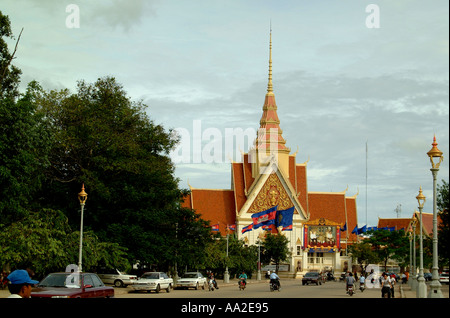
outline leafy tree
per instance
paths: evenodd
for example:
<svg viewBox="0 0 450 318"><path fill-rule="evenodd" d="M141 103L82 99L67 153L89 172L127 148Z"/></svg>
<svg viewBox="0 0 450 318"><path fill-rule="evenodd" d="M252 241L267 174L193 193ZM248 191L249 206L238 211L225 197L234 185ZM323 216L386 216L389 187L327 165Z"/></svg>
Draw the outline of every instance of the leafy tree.
<svg viewBox="0 0 450 318"><path fill-rule="evenodd" d="M448 266L450 257L449 252L450 247L449 244L449 235L450 237L449 228L450 227L449 220L449 183L442 179L442 184L437 186L437 207L439 212L440 210L439 217L441 222L439 222L438 235L438 246L440 262L442 266Z"/></svg>
<svg viewBox="0 0 450 318"><path fill-rule="evenodd" d="M285 261L290 257L290 252L288 246L288 239L283 235L274 235L269 233L266 237L262 246L262 250L263 250L261 259L266 263L271 263L271 262L275 263L276 267L276 272L278 272L279 266L280 263Z"/></svg>
<svg viewBox="0 0 450 318"><path fill-rule="evenodd" d="M2 252L0 256L0 264L7 264L12 268L32 268L40 278L49 272L64 270L68 264L78 264L79 238L79 231L73 232L69 226L67 218L62 212L48 209L44 209L38 212L31 212L29 216L0 229L0 248ZM92 231L85 231L83 237L83 269L88 270L102 264L113 266L121 266L127 263L124 249L114 243L100 242Z"/></svg>
<svg viewBox="0 0 450 318"><path fill-rule="evenodd" d="M394 259L401 263L405 261L409 254L409 240L405 234L403 230L396 231L380 230L375 231L370 231L368 232L370 236L365 241L372 246L373 252L384 262L385 272L387 269L387 263L389 259Z"/></svg>
<svg viewBox="0 0 450 318"><path fill-rule="evenodd" d="M15 38L12 32L9 17L2 14L0 9L0 99L8 98L13 99L19 95L18 88L20 81L21 70L13 65L12 66L12 61L15 57L15 55L18 45L20 38L20 34L17 40L14 50L12 53L9 50L5 39L10 39L14 40Z"/></svg>
<svg viewBox="0 0 450 318"><path fill-rule="evenodd" d="M366 269L369 264L378 263L380 260L379 256L373 251L372 247L368 242L364 241L359 243L353 244L349 246L349 250L352 255L353 259L356 259L357 262L360 266L363 272L366 272Z"/></svg>
<svg viewBox="0 0 450 318"><path fill-rule="evenodd" d="M258 251L257 246L247 246L242 238L239 241L235 235L229 235L228 240L228 258L226 255L226 243L227 245L226 237L221 237L218 235L205 249L205 261L202 267L204 269L212 271L220 276L222 276L227 266L231 277L244 271L249 275L257 269Z"/></svg>
<svg viewBox="0 0 450 318"><path fill-rule="evenodd" d="M39 88L36 82L29 83L26 93L19 97L18 87L21 71L11 64L15 54L9 52L5 38L13 38L8 17L3 15L0 10L0 198L0 212L2 224L9 224L24 217L43 179L43 170L49 164L47 159L49 135L44 124L44 120L41 115L37 114L34 97L34 91Z"/></svg>

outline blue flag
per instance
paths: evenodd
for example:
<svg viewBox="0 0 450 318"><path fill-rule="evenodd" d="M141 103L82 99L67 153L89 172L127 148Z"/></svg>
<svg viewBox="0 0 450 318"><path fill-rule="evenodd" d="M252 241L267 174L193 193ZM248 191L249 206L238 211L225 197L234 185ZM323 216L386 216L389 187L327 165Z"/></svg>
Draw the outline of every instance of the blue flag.
<svg viewBox="0 0 450 318"><path fill-rule="evenodd" d="M290 226L292 226L293 219L294 207L291 207L291 208L284 210L277 211L276 216L276 227L281 227L279 226L286 228Z"/></svg>

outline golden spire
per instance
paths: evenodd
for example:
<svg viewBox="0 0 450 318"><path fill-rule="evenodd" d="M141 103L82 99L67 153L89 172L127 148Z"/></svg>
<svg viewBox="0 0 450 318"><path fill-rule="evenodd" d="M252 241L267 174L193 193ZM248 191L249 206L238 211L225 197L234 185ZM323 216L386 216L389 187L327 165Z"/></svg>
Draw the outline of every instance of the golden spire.
<svg viewBox="0 0 450 318"><path fill-rule="evenodd" d="M267 94L269 95L273 95L272 75L272 38L271 34L272 32L271 23L270 26L270 36L269 55L269 74L268 81Z"/></svg>

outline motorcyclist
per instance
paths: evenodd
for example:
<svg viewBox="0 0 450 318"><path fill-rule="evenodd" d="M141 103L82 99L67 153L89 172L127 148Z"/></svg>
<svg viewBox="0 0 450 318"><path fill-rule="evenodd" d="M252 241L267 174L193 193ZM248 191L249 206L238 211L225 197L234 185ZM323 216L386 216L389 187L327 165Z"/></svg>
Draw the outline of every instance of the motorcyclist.
<svg viewBox="0 0 450 318"><path fill-rule="evenodd" d="M278 286L278 288L282 287L280 285L280 281L279 281L280 279L278 275L274 272L273 271L270 275L270 284L274 284Z"/></svg>
<svg viewBox="0 0 450 318"><path fill-rule="evenodd" d="M211 271L209 275L209 280L212 281L213 285L216 289L220 289L219 288L217 284L217 281L216 281L213 273Z"/></svg>
<svg viewBox="0 0 450 318"><path fill-rule="evenodd" d="M243 270L239 277L239 281L240 280L242 279L244 283L245 288L247 283L246 279L247 281L247 276ZM239 282L238 283L239 285Z"/></svg>
<svg viewBox="0 0 450 318"><path fill-rule="evenodd" d="M348 294L348 289L351 285L353 287L354 284L356 280L355 279L353 276L354 275L350 272L346 278L346 291Z"/></svg>
<svg viewBox="0 0 450 318"><path fill-rule="evenodd" d="M364 290L365 286L365 277L362 273L361 276L359 280L360 284L360 289L361 291Z"/></svg>

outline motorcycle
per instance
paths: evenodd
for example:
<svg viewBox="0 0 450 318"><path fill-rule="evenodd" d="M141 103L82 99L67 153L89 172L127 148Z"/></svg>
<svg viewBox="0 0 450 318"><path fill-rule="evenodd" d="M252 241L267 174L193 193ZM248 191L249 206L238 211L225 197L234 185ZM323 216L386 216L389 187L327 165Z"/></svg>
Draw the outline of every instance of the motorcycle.
<svg viewBox="0 0 450 318"><path fill-rule="evenodd" d="M270 283L270 291L272 292L276 290L280 291L281 288L280 287L278 283L278 280L271 280Z"/></svg>
<svg viewBox="0 0 450 318"><path fill-rule="evenodd" d="M364 292L365 288L365 284L360 284L360 291L363 292Z"/></svg>
<svg viewBox="0 0 450 318"><path fill-rule="evenodd" d="M351 297L352 296L354 292L353 289L353 285L349 285L351 286L348 286L348 293Z"/></svg>
<svg viewBox="0 0 450 318"><path fill-rule="evenodd" d="M214 291L215 286L214 281L213 279L210 279L208 285L209 292L210 291Z"/></svg>
<svg viewBox="0 0 450 318"><path fill-rule="evenodd" d="M241 278L239 282L239 290L244 290L246 286L245 281L244 283L244 278Z"/></svg>

